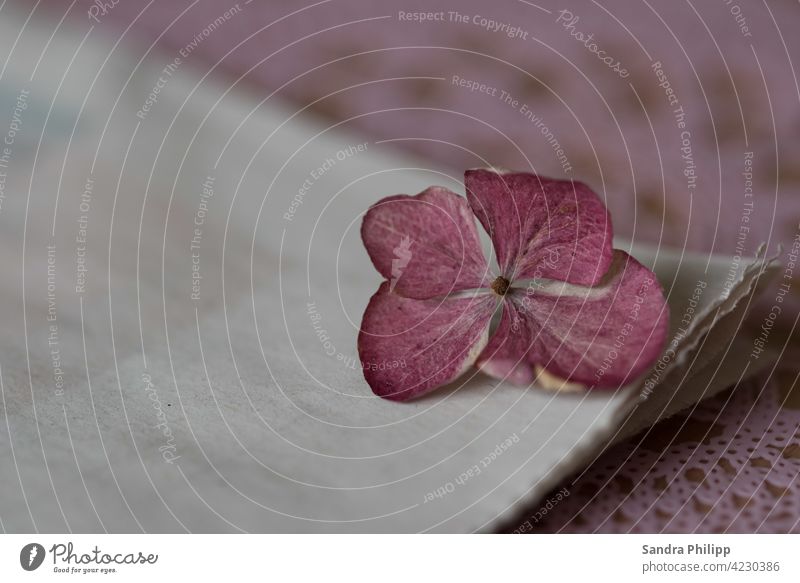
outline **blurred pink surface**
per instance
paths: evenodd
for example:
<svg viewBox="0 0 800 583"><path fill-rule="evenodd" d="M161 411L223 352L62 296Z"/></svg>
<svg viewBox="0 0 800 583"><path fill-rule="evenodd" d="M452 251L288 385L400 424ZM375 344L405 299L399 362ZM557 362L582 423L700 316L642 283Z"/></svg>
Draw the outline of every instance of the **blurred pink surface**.
<svg viewBox="0 0 800 583"><path fill-rule="evenodd" d="M615 220L615 233L642 241L727 254L751 255L763 240L773 250L797 237L800 217L798 156L800 152L800 92L793 60L800 54L800 7L788 0L767 3L681 2L572 1L567 8L578 19L569 29L563 3L410 1L406 2L333 0L311 4L270 1L238 4L241 10L200 43L186 60L203 73L211 69L245 88L289 102L346 129L395 144L458 174L465 168L491 164L583 180L603 196ZM635 439L610 451L567 488L571 495L535 524L535 531L796 531L799 410L773 397L792 394L797 376L787 374L734 391L729 404L719 397L685 419L688 424L709 424L711 434L689 434L679 446L648 450ZM174 53L229 8L233 2L123 0L102 19L102 31ZM586 33L630 73L623 79L570 33ZM520 27L526 38L513 38L472 23L476 15ZM85 19L89 2L48 2L57 18L67 9L77 19ZM399 12L444 12L446 21L418 23L401 20ZM453 75L497 89L472 92L453 83ZM448 21L455 10L469 17L467 23ZM521 113L522 103L536 116L536 124ZM669 104L665 78L679 102ZM791 292L795 309L798 303L796 277ZM753 319L759 321L766 311L757 309ZM674 435L682 425L665 425ZM504 90L517 104L501 99ZM565 153L558 158L554 139ZM783 320L791 326L795 311Z"/></svg>

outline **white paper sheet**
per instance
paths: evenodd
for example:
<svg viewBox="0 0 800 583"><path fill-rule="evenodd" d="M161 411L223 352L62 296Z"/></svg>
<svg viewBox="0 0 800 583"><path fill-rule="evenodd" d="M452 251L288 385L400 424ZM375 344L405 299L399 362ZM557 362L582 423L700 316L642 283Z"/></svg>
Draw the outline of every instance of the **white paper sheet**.
<svg viewBox="0 0 800 583"><path fill-rule="evenodd" d="M30 81L38 55L51 31L29 24L1 82L6 97L28 88L31 99L13 153L0 220L0 255L6 270L0 286L2 413L0 425L0 517L6 531L468 531L493 529L588 462L602 446L731 384L743 372L736 368L747 342L731 345L730 338L760 278L764 261L711 258L634 246L631 252L654 269L669 292L674 335L698 281L707 282L673 360L644 402L641 385L610 393L568 394L504 385L475 372L462 383L408 404L374 398L357 365L355 339L364 306L380 282L363 249L358 232L362 212L388 193L417 192L434 182L462 192L461 174L428 169L430 165L313 119L306 112L199 77L188 63L174 76L144 120L136 115L171 55L151 54L140 67L123 46L114 52L94 35L79 48L82 35L58 35ZM0 22L0 49L7 55L19 22ZM309 316L309 302L320 316L323 339ZM722 284L734 266L736 285L726 292ZM308 189L292 212L292 202L305 182ZM85 272L80 266L82 242L85 238Z"/></svg>

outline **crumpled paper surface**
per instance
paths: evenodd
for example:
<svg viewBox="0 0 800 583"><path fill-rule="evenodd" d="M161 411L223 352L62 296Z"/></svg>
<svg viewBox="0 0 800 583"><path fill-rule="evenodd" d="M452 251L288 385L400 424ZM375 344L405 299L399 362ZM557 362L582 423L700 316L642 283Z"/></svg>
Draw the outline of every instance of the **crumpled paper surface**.
<svg viewBox="0 0 800 583"><path fill-rule="evenodd" d="M669 295L676 353L647 392L643 382L613 393L569 394L507 386L474 372L461 383L410 403L398 404L373 397L360 372L354 344L363 308L379 283L357 233L364 209L386 194L417 191L434 182L462 192L461 175L428 169L426 163L396 155L389 145L368 142L265 97L263 103L182 67L145 116L136 116L169 56L153 53L139 66L122 51L112 52L93 37L71 62L82 38L65 34L38 65L44 72L29 80L39 52L19 50L2 80L6 96L29 90L28 104L16 137L0 219L0 253L7 271L0 285L2 411L0 433L0 474L6 477L0 497L0 516L6 531L337 531L489 531L589 461L604 445L721 389L753 369L737 370L753 343L729 341L757 286L772 269L763 257L739 262L632 246L629 251L654 269ZM26 29L19 46L40 46L48 39L34 24ZM0 23L2 51L9 52L14 21ZM700 280L706 283L689 320L681 323Z"/></svg>

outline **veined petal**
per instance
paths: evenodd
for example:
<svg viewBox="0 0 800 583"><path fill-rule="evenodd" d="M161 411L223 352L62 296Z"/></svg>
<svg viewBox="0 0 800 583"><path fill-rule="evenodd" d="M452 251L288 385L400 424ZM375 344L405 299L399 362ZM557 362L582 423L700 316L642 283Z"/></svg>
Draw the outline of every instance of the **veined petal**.
<svg viewBox="0 0 800 583"><path fill-rule="evenodd" d="M596 287L584 287L552 282L541 287L513 288L505 297L501 322L477 362L478 367L488 374L518 384L528 384L536 379L538 366L558 377L590 387L619 387L633 382L651 366L661 353L668 329L668 311L661 287L652 272L624 252L617 250L607 275Z"/></svg>
<svg viewBox="0 0 800 583"><path fill-rule="evenodd" d="M489 326L498 298L489 291L466 297L451 297L441 300L420 300L404 297L391 291L389 282L384 282L371 299L365 311L358 339L358 348L365 378L375 394L391 400L406 400L423 394L456 379L472 365L487 343Z"/></svg>
<svg viewBox="0 0 800 583"><path fill-rule="evenodd" d="M442 187L432 187L415 196L398 195L385 198L371 207L364 217L361 233L364 244L375 267L390 283L392 291L409 298L424 299L464 290L488 287L488 266L481 247L473 214L464 198Z"/></svg>
<svg viewBox="0 0 800 583"><path fill-rule="evenodd" d="M613 232L610 216L602 202L592 190L580 182L550 179L523 172L502 172L491 169L468 170L464 175L468 199L473 211L491 237L502 275L511 281L523 278L545 278L582 285L594 285L603 278L611 262Z"/></svg>

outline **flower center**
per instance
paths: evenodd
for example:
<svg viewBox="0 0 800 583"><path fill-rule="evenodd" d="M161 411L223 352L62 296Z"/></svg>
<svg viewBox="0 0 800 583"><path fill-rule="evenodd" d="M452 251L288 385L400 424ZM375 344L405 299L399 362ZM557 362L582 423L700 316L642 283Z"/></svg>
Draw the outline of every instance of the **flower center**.
<svg viewBox="0 0 800 583"><path fill-rule="evenodd" d="M507 292L510 286L510 281L502 276L499 276L492 282L491 287L494 292L500 296L504 296Z"/></svg>

